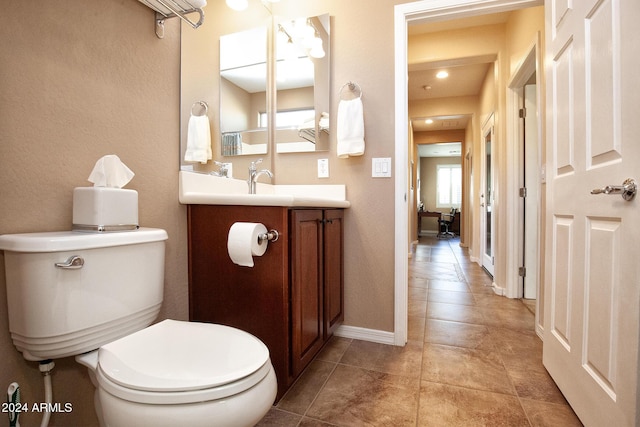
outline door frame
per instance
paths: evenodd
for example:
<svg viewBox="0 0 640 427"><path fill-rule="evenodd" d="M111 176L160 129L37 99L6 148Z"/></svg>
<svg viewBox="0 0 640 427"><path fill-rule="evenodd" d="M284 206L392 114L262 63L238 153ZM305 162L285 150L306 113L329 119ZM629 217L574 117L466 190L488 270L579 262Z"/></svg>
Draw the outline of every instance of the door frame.
<svg viewBox="0 0 640 427"><path fill-rule="evenodd" d="M408 227L410 214L408 203L410 166L409 162L408 113L408 94L407 83L408 69L407 46L407 26L410 21L418 21L422 23L442 21L543 5L543 0L422 0L414 2L401 4L394 6L394 35L395 69L394 85L395 99L395 166L396 170L394 203L395 207L394 296L394 327L393 340L395 345L403 346L407 343L408 331L408 252L410 252Z"/></svg>
<svg viewBox="0 0 640 427"><path fill-rule="evenodd" d="M536 332L541 338L543 334L541 302L542 301L541 282L542 275L540 271L541 259L541 250L540 239L543 235L541 206L542 196L541 185L544 181L544 177L542 161L542 151L545 125L541 111L544 101L543 92L542 45L541 41L542 35L538 32L531 43L526 57L515 71L508 85L507 98L507 108L506 135L509 140L520 142L507 147L507 154L510 159L507 163L507 173L513 174L513 179L507 179L507 201L509 210L519 214L509 216L508 234L513 233L513 238L507 239L509 245L506 256L507 262L507 287L504 295L510 298L523 298L519 273L523 255L523 228L524 210L516 186L522 187L523 167L522 159L524 148L522 144L523 138L521 134L519 111L521 107L521 91L532 74L536 74L536 114L538 118L537 123L537 158L535 162L527 161L526 167L535 167L538 172L536 199L538 208L535 220L537 225L536 260L534 267L538 271L536 283L536 309L535 318Z"/></svg>
<svg viewBox="0 0 640 427"><path fill-rule="evenodd" d="M480 204L479 208L480 216L480 228L479 232L480 240L480 266L491 275L493 281L492 285L495 291L501 295L503 294L502 289L496 289L495 277L495 213L494 206L496 186L495 167L494 163L497 157L496 149L495 114L493 111L481 126L481 145L480 150L481 154L480 169ZM487 136L490 135L490 178L490 183L487 182ZM491 231L490 248L491 259L487 260L487 226ZM487 223L487 207L491 207L491 220ZM487 195L487 186L490 186L490 193Z"/></svg>

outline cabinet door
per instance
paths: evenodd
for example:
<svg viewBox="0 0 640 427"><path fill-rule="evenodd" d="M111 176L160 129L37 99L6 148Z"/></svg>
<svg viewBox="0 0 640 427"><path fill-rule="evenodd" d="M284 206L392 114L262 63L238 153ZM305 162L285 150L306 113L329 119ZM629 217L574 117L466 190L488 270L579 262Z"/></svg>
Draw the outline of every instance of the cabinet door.
<svg viewBox="0 0 640 427"><path fill-rule="evenodd" d="M324 211L324 273L325 339L329 338L344 319L343 300L343 209L336 209Z"/></svg>
<svg viewBox="0 0 640 427"><path fill-rule="evenodd" d="M294 377L299 374L321 348L324 342L323 299L323 273L322 269L323 261L323 243L322 210L292 210L290 215L290 233L291 274L292 368Z"/></svg>

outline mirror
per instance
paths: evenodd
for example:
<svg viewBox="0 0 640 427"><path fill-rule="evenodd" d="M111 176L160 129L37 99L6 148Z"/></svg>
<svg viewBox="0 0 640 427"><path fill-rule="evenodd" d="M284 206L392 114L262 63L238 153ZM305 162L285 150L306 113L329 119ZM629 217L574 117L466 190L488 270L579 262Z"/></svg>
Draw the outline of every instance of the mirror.
<svg viewBox="0 0 640 427"><path fill-rule="evenodd" d="M275 27L276 90L275 138L276 152L281 153L328 151L329 147L330 72L330 17L328 13L320 16L291 20L281 20Z"/></svg>
<svg viewBox="0 0 640 427"><path fill-rule="evenodd" d="M221 155L228 156L258 154L266 154L268 142L267 121L267 33L266 27L262 27L226 35L220 36L220 113Z"/></svg>
<svg viewBox="0 0 640 427"><path fill-rule="evenodd" d="M283 19L274 26L275 52L268 53L267 28L263 27L220 36L220 113L221 155L226 156L267 154L269 144L269 125L274 122L276 153L289 153L327 151L329 147L330 71L330 17L328 13L320 16L291 20ZM275 61L275 80L272 85L276 90L276 103L277 111L274 119L269 117L267 92L270 86L267 81L269 61Z"/></svg>

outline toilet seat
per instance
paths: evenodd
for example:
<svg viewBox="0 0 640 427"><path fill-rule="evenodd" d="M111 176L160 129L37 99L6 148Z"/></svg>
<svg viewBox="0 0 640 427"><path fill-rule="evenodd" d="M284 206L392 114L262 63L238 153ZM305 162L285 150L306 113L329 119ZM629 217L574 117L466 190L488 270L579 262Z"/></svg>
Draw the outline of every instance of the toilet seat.
<svg viewBox="0 0 640 427"><path fill-rule="evenodd" d="M169 320L165 320L147 328L103 346L91 355L83 355L81 363L92 365L101 388L119 398L136 402L158 404L171 404L208 401L237 394L249 389L264 379L272 369L267 348L259 339L243 331L223 325ZM93 362L88 362L88 358L94 358Z"/></svg>

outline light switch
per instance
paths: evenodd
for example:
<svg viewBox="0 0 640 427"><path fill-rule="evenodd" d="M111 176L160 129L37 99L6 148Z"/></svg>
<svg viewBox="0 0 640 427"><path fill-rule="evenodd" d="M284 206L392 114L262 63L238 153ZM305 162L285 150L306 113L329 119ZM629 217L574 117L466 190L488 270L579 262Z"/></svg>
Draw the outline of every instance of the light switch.
<svg viewBox="0 0 640 427"><path fill-rule="evenodd" d="M372 177L391 177L391 158L372 158Z"/></svg>
<svg viewBox="0 0 640 427"><path fill-rule="evenodd" d="M328 178L329 176L329 159L318 159L318 178Z"/></svg>

